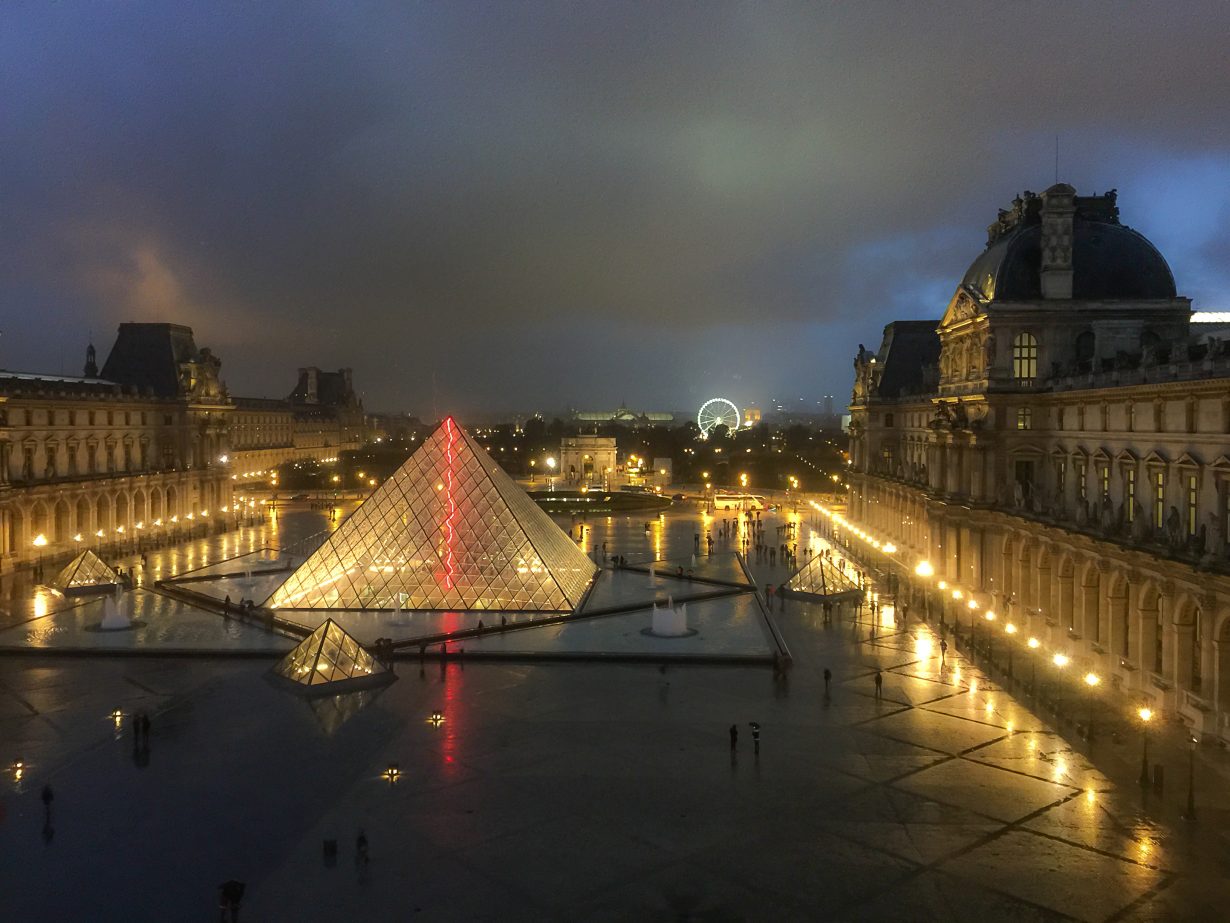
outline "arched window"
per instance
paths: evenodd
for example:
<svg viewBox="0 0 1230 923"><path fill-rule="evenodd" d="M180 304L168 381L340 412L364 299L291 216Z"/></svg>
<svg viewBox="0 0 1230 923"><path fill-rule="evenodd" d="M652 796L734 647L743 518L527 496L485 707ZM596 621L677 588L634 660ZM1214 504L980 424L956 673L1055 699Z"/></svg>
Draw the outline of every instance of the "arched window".
<svg viewBox="0 0 1230 923"><path fill-rule="evenodd" d="M1078 367L1082 370L1091 370L1095 353L1096 339L1093 331L1087 330L1077 335L1075 342L1075 356Z"/></svg>
<svg viewBox="0 0 1230 923"><path fill-rule="evenodd" d="M1031 385L1037 375L1038 344L1036 338L1031 333L1018 333L1013 340L1013 376L1017 383L1023 385Z"/></svg>

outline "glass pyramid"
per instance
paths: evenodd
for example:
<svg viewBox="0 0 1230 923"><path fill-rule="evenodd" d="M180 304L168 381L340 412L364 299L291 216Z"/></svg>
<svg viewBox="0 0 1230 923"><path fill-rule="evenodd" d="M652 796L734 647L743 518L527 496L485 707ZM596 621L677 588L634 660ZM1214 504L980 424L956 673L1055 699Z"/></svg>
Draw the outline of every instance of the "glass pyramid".
<svg viewBox="0 0 1230 923"><path fill-rule="evenodd" d="M119 579L115 571L103 561L90 549L86 549L72 559L59 574L54 585L63 590L93 587L108 588L118 583Z"/></svg>
<svg viewBox="0 0 1230 923"><path fill-rule="evenodd" d="M312 687L349 680L366 679L388 673L387 669L373 658L359 643L330 618L323 623L272 668L275 675L305 687Z"/></svg>
<svg viewBox="0 0 1230 923"><path fill-rule="evenodd" d="M851 592L861 593L857 584L849 578L832 562L820 555L814 555L811 559L796 571L786 582L786 587L792 591L819 596L832 596Z"/></svg>
<svg viewBox="0 0 1230 923"><path fill-rule="evenodd" d="M446 419L392 477L379 487L265 602L272 609L397 609L454 610L572 611L581 603L597 568L555 522L450 418Z"/></svg>

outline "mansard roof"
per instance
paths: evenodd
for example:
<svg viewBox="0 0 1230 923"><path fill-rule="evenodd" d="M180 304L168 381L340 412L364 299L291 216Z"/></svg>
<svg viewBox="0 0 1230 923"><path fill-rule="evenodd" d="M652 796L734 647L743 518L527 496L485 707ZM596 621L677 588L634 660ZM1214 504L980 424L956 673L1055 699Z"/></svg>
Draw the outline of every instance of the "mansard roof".
<svg viewBox="0 0 1230 923"><path fill-rule="evenodd" d="M896 321L886 326L880 352L880 360L883 366L877 389L878 397L888 399L927 391L934 384L927 381L926 370L938 364L940 353L940 340L936 330L937 322L933 320L919 321Z"/></svg>

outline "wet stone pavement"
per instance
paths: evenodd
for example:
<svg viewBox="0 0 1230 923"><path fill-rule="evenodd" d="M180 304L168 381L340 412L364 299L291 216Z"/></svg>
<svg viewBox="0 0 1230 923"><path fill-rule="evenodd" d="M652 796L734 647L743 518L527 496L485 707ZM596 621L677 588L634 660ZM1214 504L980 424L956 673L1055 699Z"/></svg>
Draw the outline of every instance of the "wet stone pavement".
<svg viewBox="0 0 1230 923"><path fill-rule="evenodd" d="M1065 920L1222 920L1230 895L1225 856L1205 825L1194 830L1145 803L1121 765L1040 717L951 648L941 661L938 638L925 623L899 627L886 599L873 633L870 612L844 608L826 625L819 606L793 601L773 613L795 661L785 680L754 666L579 663L398 662L399 681L374 697L310 704L270 686L260 659L0 657L0 888L0 919L75 921L217 920L217 885L233 877L248 885L240 920ZM633 519L593 520L584 542L659 559L687 556L704 521L685 509L650 526ZM152 720L148 744L134 741L133 716L144 711ZM759 584L780 582L787 571L752 564ZM355 863L358 831L370 842L370 863ZM46 783L55 790L48 823L39 795ZM761 725L760 755L754 754L750 721ZM402 773L395 784L380 776L394 762ZM25 764L20 781L8 767L19 755ZM325 858L326 840L337 840L336 861ZM800 542L818 541L804 518ZM873 676L883 675L883 697L877 701ZM781 520L769 514L769 542Z"/></svg>

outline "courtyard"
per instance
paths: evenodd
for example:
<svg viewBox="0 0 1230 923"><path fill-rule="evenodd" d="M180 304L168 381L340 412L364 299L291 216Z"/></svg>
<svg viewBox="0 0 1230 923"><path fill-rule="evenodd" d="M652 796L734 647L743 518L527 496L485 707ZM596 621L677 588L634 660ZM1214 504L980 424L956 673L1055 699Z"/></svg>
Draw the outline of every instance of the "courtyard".
<svg viewBox="0 0 1230 923"><path fill-rule="evenodd" d="M1201 763L1200 821L1183 820L1185 759L1176 735L1157 729L1153 750L1171 774L1164 797L1136 786L1140 740L1112 724L1115 702L1104 700L1106 733L1089 744L1064 719L1013 693L912 616L903 627L886 596L873 622L869 608L839 607L827 623L820 604L791 600L770 613L794 666L778 675L765 648L757 662L726 662L721 621L709 633L713 658L682 663L654 648L608 663L598 644L561 638L491 660L472 644L463 658L412 655L396 662L399 680L384 690L311 703L270 686L264 674L295 639L236 637L233 623L147 590L170 630L179 618L193 621L193 638L230 632L230 646L164 655L156 644L119 657L25 652L0 655L0 767L22 759L20 778L9 768L0 800L0 910L6 918L62 920L216 920L218 884L232 878L246 883L243 920L435 919L600 920L881 919L904 920L1219 920L1230 890L1226 864L1224 782L1216 753ZM704 570L694 537L715 534L714 560L737 549L698 507L684 504L662 516L563 521L589 554L625 555L631 567L658 560ZM295 547L333 525L324 514L304 508L251 528L149 553L146 569L169 577L268 547ZM10 576L0 646L53 614ZM794 522L800 547L825 547L809 515L765 513L765 542L777 544L776 528ZM783 582L789 570L748 561L755 585ZM150 716L149 740L136 742L133 718ZM360 830L370 844L370 863L355 862ZM557 662L534 658L547 648L577 655ZM39 798L46 784L55 794L48 812Z"/></svg>

